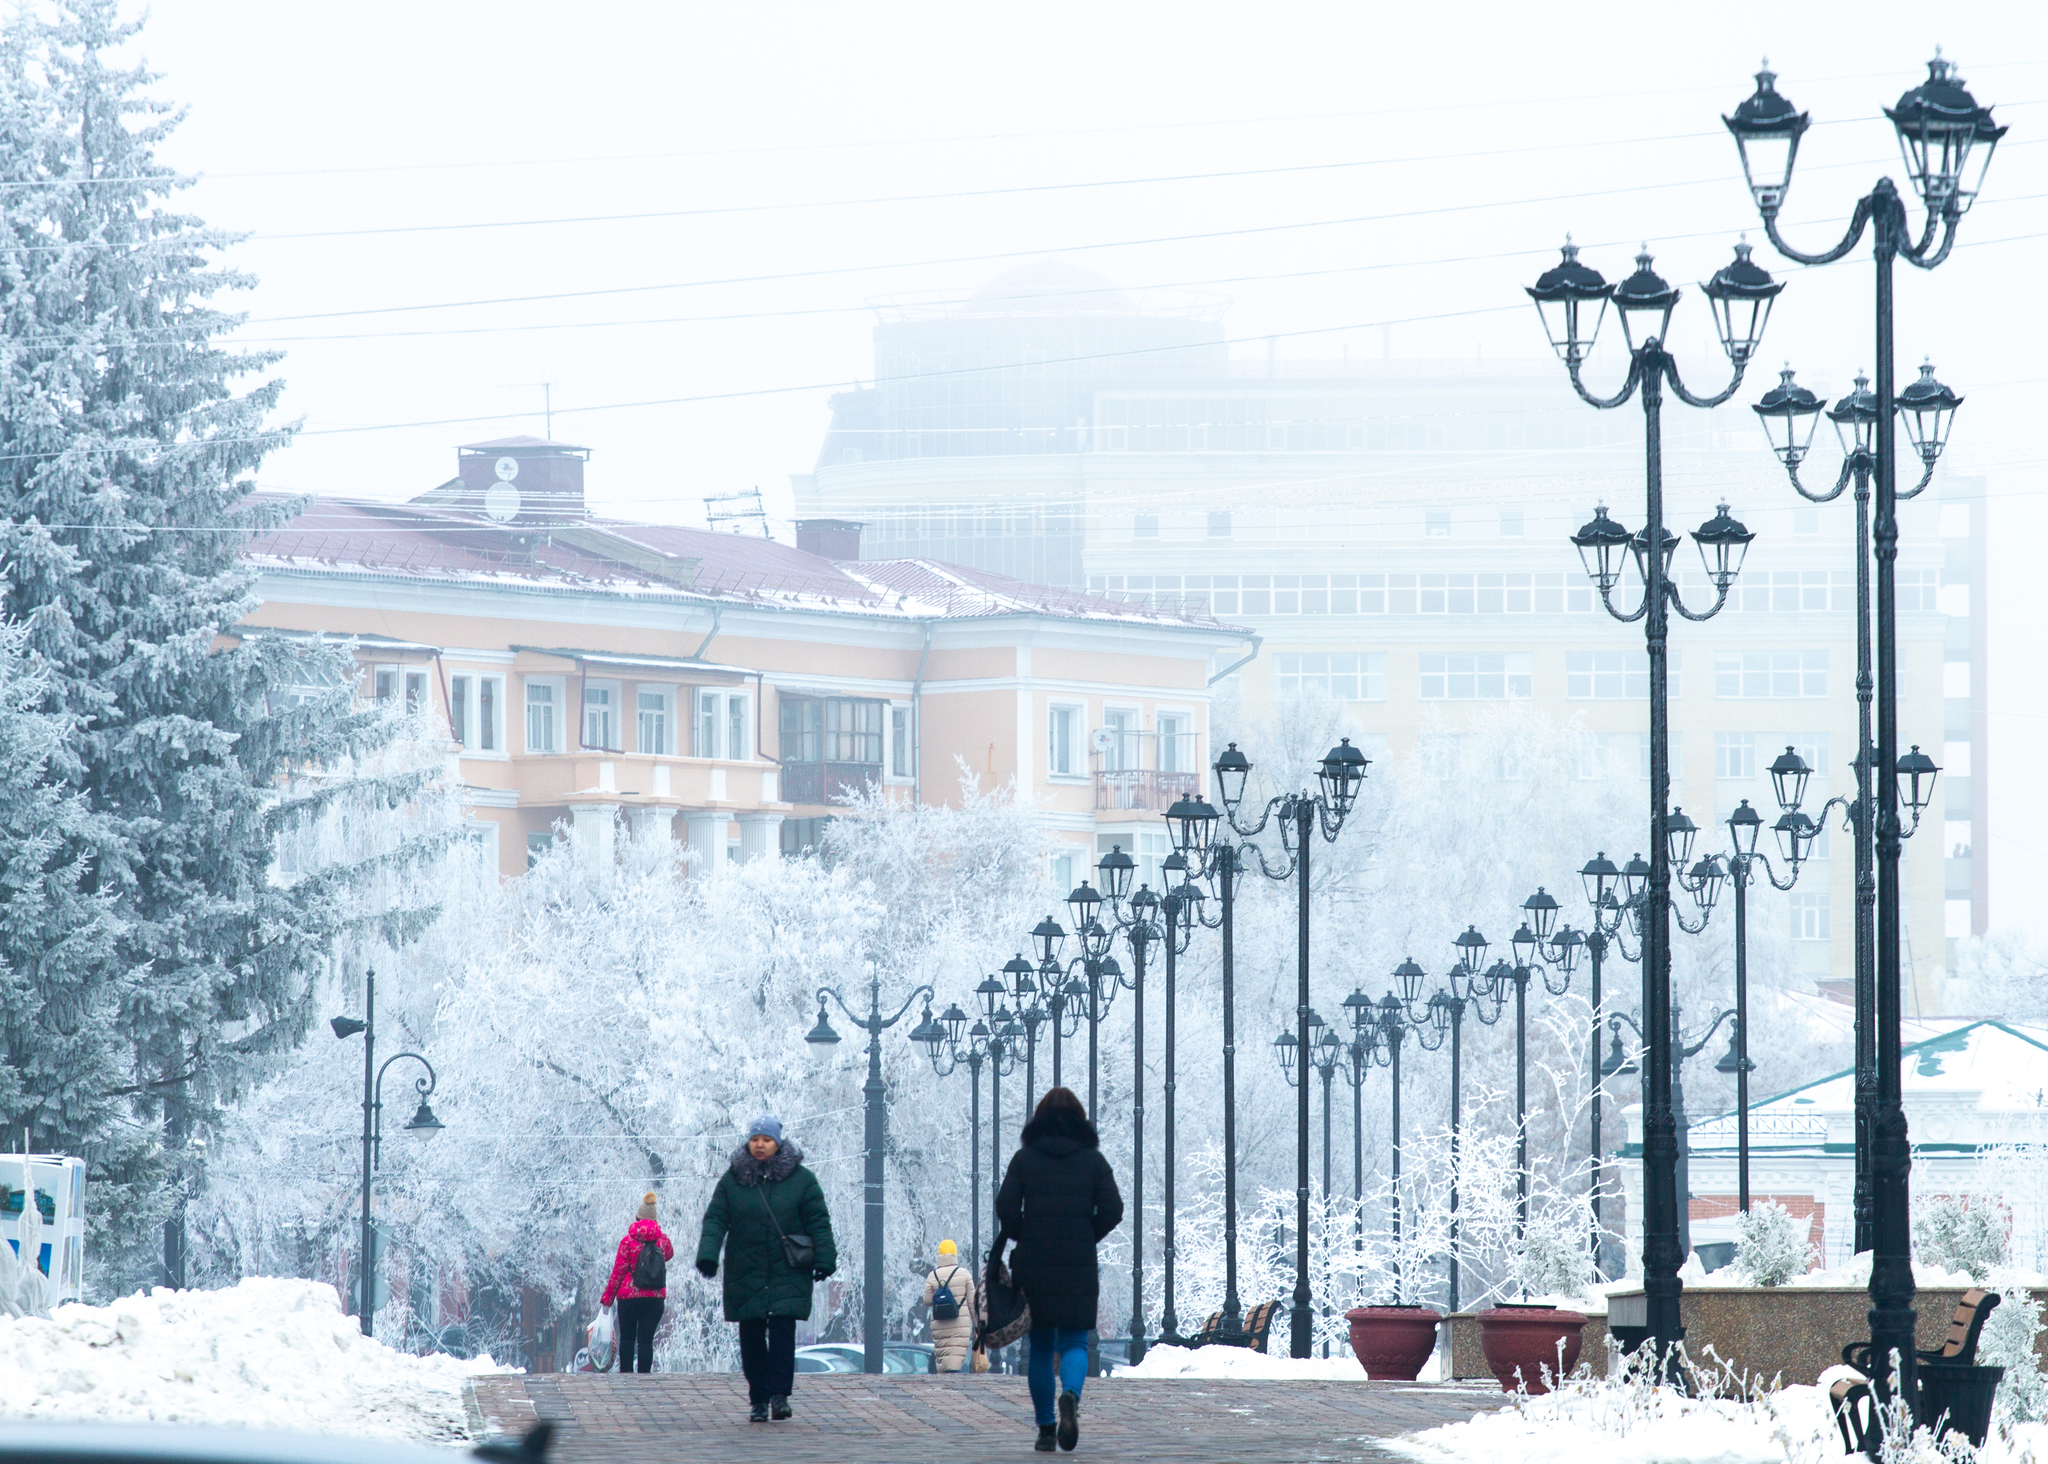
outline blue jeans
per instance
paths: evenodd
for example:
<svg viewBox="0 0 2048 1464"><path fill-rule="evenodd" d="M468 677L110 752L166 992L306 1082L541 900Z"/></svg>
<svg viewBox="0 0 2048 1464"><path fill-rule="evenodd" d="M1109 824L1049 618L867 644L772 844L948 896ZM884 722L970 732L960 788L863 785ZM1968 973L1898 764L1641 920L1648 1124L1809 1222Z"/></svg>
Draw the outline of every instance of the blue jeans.
<svg viewBox="0 0 2048 1464"><path fill-rule="evenodd" d="M1042 1427L1056 1424L1056 1408L1055 1369L1058 1374L1059 1390L1081 1393L1087 1370L1087 1329L1033 1328L1029 1335L1028 1381L1037 1424Z"/></svg>

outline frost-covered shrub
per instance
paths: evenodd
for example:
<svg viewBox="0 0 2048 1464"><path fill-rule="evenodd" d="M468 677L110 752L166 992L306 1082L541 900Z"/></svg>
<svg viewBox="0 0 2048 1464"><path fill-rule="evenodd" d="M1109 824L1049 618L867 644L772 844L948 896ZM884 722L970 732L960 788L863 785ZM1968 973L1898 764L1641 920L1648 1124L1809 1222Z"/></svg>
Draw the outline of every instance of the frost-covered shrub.
<svg viewBox="0 0 2048 1464"><path fill-rule="evenodd" d="M1514 1281L1523 1295L1581 1295L1592 1278L1591 1258L1585 1226L1572 1223L1578 1216L1552 1213L1533 1215L1514 1258Z"/></svg>
<svg viewBox="0 0 2048 1464"><path fill-rule="evenodd" d="M2008 1262L2007 1218L1994 1203L1969 1204L1963 1196L1932 1196L1916 1206L1914 1225L1914 1252L1917 1260L1953 1271L1963 1271L1980 1283L1988 1280L1993 1269Z"/></svg>
<svg viewBox="0 0 2048 1464"><path fill-rule="evenodd" d="M1752 1204L1751 1210L1738 1216L1735 1264L1754 1286L1780 1286L1809 1270L1818 1255L1809 1238L1809 1221L1791 1215L1781 1204L1766 1199Z"/></svg>
<svg viewBox="0 0 2048 1464"><path fill-rule="evenodd" d="M2000 1290L2000 1304L1987 1318L1979 1340L1978 1364L2002 1366L2007 1370L1998 1388L1996 1403L1999 1419L2009 1424L2039 1422L2048 1418L2048 1377L2041 1372L2034 1344L2042 1325L2041 1306L2025 1287L2010 1287Z"/></svg>

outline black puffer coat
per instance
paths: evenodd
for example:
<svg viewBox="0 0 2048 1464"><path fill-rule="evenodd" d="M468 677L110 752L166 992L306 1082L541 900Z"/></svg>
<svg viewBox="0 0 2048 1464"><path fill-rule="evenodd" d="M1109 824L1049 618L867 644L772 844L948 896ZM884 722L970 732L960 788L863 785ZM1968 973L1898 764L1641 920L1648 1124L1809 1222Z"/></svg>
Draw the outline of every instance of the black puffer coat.
<svg viewBox="0 0 2048 1464"><path fill-rule="evenodd" d="M1010 1162L995 1205L1003 1236L1017 1241L1010 1268L1029 1301L1034 1326L1084 1329L1096 1327L1098 1300L1097 1243L1122 1222L1123 1203L1108 1161L1100 1154L1095 1126L1075 1113L1055 1111L1025 1125L1021 1146Z"/></svg>

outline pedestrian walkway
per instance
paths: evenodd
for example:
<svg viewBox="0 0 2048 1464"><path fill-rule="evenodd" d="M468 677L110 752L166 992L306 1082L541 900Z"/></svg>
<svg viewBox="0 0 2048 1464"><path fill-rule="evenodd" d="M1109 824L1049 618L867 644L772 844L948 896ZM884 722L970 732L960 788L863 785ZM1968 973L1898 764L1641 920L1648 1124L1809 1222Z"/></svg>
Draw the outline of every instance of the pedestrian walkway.
<svg viewBox="0 0 2048 1464"><path fill-rule="evenodd" d="M519 1436L538 1418L559 1426L551 1459L561 1464L657 1464L666 1460L713 1460L723 1464L947 1464L1031 1456L1034 1431L1025 1381L1017 1376L800 1375L790 1422L749 1424L743 1382L737 1374L535 1374L476 1379L474 1420L492 1434ZM1361 1382L1095 1379L1084 1392L1082 1453L1124 1464L1209 1464L1247 1458L1270 1464L1344 1464L1393 1458L1378 1441L1501 1405L1498 1388Z"/></svg>

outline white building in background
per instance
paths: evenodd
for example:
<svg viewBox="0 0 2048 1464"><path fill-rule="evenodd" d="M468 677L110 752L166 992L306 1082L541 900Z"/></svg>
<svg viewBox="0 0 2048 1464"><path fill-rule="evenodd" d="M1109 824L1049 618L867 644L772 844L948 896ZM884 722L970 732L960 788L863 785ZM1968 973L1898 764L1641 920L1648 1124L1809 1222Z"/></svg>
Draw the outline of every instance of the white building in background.
<svg viewBox="0 0 2048 1464"><path fill-rule="evenodd" d="M1927 1035L1903 1045L1902 1090L1912 1143L1912 1192L1915 1198L1957 1194L2000 1205L2006 1211L2016 1264L2040 1270L2048 1263L2048 1171L2031 1180L1999 1161L1999 1146L2048 1143L2048 1028L1985 1021L1912 1024ZM1822 1247L1823 1265L1833 1267L1850 1260L1854 1235L1854 1073L1849 1069L1753 1104L1749 1119L1751 1200L1772 1199L1811 1221L1811 1239ZM1733 1240L1738 1184L1738 1142L1735 1116L1731 1114L1689 1125L1692 1245ZM1633 1250L1640 1254L1642 1109L1638 1103L1625 1109L1628 1141L1619 1168Z"/></svg>
<svg viewBox="0 0 2048 1464"><path fill-rule="evenodd" d="M1578 402L1556 361L1250 360L1229 357L1217 297L1137 298L1074 266L1045 262L1007 272L965 302L888 302L876 327L876 385L838 394L815 472L795 479L798 513L865 522L864 557L931 557L1162 608L1187 607L1257 631L1262 652L1235 675L1252 704L1316 687L1347 703L1375 760L1427 751L1486 703L1521 699L1601 734L1613 753L1583 776L1646 776L1646 664L1639 631L1601 613L1567 538L1603 500L1631 528L1641 523L1643 422L1638 409L1599 413ZM1697 526L1724 497L1758 537L1729 611L1708 624L1674 627L1673 799L1706 826L1746 800L1776 816L1764 770L1786 744L1799 746L1817 770L1811 804L1844 791L1856 742L1853 517L1848 499L1816 508L1794 496L1746 405L1769 383L1759 379L1732 405L1708 414L1670 404L1664 414L1666 500L1673 529ZM1902 670L1901 745L1919 743L1945 767L1936 806L1905 861L1907 1013L1937 1014L1950 940L1986 929L1984 635L1978 608L1987 539L1981 480L1946 479L1902 511L1899 589ZM1852 979L1853 884L1848 840L1831 836L1792 896L1761 895L1755 918L1785 921L1801 968L1821 989L1845 996ZM1094 764L1173 739L1130 740L1156 729L1115 727ZM1687 378L1718 387L1728 368L1704 338ZM1690 547L1678 562L1688 603L1712 603ZM1596 358L1593 384L1618 373Z"/></svg>

